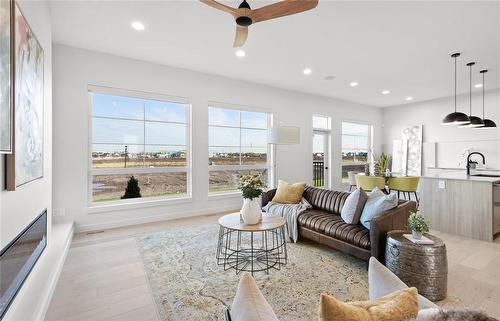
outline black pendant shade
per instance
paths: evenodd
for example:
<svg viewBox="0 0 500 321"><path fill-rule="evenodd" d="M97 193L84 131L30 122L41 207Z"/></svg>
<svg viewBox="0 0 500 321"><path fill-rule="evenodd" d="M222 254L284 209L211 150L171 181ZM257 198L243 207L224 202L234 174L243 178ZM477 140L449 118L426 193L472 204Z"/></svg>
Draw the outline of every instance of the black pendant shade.
<svg viewBox="0 0 500 321"><path fill-rule="evenodd" d="M456 69L457 61L457 57L460 56L460 53L455 53L450 56L454 59L455 75L454 73L455 87L455 105L454 103L455 108L454 112L449 114L443 119L442 124L443 125L463 125L470 124L470 120L468 116L464 113L460 112L457 112L457 67Z"/></svg>
<svg viewBox="0 0 500 321"><path fill-rule="evenodd" d="M485 102L485 73L489 70L481 70L480 72L482 75L483 79L482 84L483 84L482 89L482 93L483 113L483 121L484 125L480 127L476 127L476 129L492 129L497 127L496 123L493 120L487 119L484 118Z"/></svg>

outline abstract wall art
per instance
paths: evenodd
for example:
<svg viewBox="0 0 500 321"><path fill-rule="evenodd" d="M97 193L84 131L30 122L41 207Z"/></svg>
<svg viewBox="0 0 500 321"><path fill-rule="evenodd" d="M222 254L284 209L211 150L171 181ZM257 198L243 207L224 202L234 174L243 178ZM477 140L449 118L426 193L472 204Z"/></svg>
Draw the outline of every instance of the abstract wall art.
<svg viewBox="0 0 500 321"><path fill-rule="evenodd" d="M44 54L43 49L22 13L16 5L15 20L15 63L14 86L14 151L11 155L7 155L7 190L13 190L27 183L43 177L43 116L44 70Z"/></svg>
<svg viewBox="0 0 500 321"><path fill-rule="evenodd" d="M13 22L14 18L13 14L14 10L14 4L12 0L1 0L0 3L0 153L12 153L12 136L13 104Z"/></svg>

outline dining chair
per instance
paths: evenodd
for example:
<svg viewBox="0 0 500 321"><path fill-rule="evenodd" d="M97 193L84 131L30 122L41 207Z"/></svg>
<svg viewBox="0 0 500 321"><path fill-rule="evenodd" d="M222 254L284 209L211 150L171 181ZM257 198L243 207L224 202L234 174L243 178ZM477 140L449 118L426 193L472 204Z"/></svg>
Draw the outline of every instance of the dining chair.
<svg viewBox="0 0 500 321"><path fill-rule="evenodd" d="M385 178L383 177L375 176L371 176L361 175L359 174L355 176L356 184L358 188L362 188L365 191L372 191L377 186L380 190L385 191Z"/></svg>
<svg viewBox="0 0 500 321"><path fill-rule="evenodd" d="M411 200L411 195L414 195L418 208L420 200L417 192L419 183L420 177L414 176L410 176L406 177L396 177L388 179L388 185L389 191L398 191L398 199L401 193L403 194L403 198L406 199Z"/></svg>
<svg viewBox="0 0 500 321"><path fill-rule="evenodd" d="M349 191L350 193L353 187L356 188L357 186L356 180L355 176L360 172L354 171L349 171L347 172L350 186L349 187Z"/></svg>

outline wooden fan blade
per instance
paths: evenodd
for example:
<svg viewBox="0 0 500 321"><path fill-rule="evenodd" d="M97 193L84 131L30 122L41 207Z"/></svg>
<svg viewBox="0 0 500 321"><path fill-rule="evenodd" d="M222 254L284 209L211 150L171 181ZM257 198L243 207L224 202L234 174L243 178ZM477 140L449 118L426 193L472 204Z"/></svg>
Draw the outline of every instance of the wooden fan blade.
<svg viewBox="0 0 500 321"><path fill-rule="evenodd" d="M294 14L313 9L317 6L319 0L283 0L283 1L256 9L251 11L251 18L254 23Z"/></svg>
<svg viewBox="0 0 500 321"><path fill-rule="evenodd" d="M237 25L235 38L234 42L233 47L242 47L245 43L247 39L248 33L248 27L241 26Z"/></svg>
<svg viewBox="0 0 500 321"><path fill-rule="evenodd" d="M205 4L216 9L221 10L225 12L229 13L234 16L236 15L238 9L230 7L220 3L214 0L201 0L199 1Z"/></svg>

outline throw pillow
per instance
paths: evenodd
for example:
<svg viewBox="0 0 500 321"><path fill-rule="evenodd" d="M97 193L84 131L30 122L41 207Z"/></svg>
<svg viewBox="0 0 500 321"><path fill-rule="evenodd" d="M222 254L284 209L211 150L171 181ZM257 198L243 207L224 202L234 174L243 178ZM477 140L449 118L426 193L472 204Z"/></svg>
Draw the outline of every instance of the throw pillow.
<svg viewBox="0 0 500 321"><path fill-rule="evenodd" d="M278 320L273 310L260 291L254 279L248 272L244 272L241 277L238 286L235 297L234 297L230 312L231 321L278 321Z"/></svg>
<svg viewBox="0 0 500 321"><path fill-rule="evenodd" d="M370 223L372 219L376 216L397 206L398 204L398 199L397 194L393 193L393 194L386 195L381 191L377 188L371 193L370 193L367 201L363 209L360 220L361 224L368 229L370 229Z"/></svg>
<svg viewBox="0 0 500 321"><path fill-rule="evenodd" d="M417 318L411 321L497 321L499 320L488 316L482 312L473 310L467 309L445 310L433 309L427 313L419 313Z"/></svg>
<svg viewBox="0 0 500 321"><path fill-rule="evenodd" d="M341 216L344 221L349 224L359 224L362 211L368 198L368 196L364 190L360 188L358 188L348 196L341 211Z"/></svg>
<svg viewBox="0 0 500 321"><path fill-rule="evenodd" d="M408 288L408 286L386 267L374 257L371 257L369 261L368 273L369 295L369 300L374 300L399 290ZM418 306L419 310L437 308L437 306L425 297L418 295Z"/></svg>
<svg viewBox="0 0 500 321"><path fill-rule="evenodd" d="M417 288L408 288L390 294L377 300L369 301L362 301L346 303L338 300L331 296L322 293L320 299L319 321L405 321L416 317L418 312L417 295Z"/></svg>
<svg viewBox="0 0 500 321"><path fill-rule="evenodd" d="M284 181L279 180L278 187L275 195L272 200L272 201L276 203L289 204L298 204L301 200L306 184L307 183L300 183L290 184Z"/></svg>

